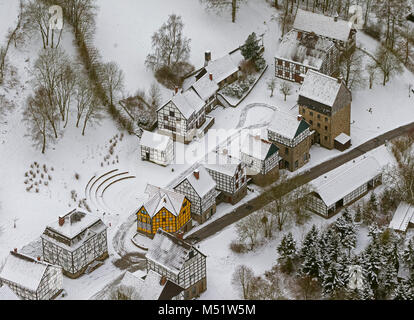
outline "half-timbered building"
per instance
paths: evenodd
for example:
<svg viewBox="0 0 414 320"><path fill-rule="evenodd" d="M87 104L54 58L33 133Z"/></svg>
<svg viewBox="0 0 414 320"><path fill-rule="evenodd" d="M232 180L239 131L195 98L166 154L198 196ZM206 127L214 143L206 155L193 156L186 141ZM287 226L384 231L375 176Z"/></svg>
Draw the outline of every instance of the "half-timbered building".
<svg viewBox="0 0 414 320"><path fill-rule="evenodd" d="M313 142L329 149L337 148L343 150L346 146L350 147L350 132L351 112L352 94L341 79L337 79L315 71L309 70L299 92L298 104L300 113L310 126L310 129L315 131L313 138Z"/></svg>
<svg viewBox="0 0 414 320"><path fill-rule="evenodd" d="M174 159L174 145L173 141L170 137L147 131L143 131L140 142L141 154L141 159L144 160L153 162L161 165L166 166L171 163Z"/></svg>
<svg viewBox="0 0 414 320"><path fill-rule="evenodd" d="M220 193L217 201L222 201L235 204L241 200L247 193L247 179L245 165L238 159L229 155L228 154L228 150L221 150L217 152L212 152L208 154L203 162L203 165L216 183L216 188Z"/></svg>
<svg viewBox="0 0 414 320"><path fill-rule="evenodd" d="M267 140L262 139L260 135L253 135L249 134L241 146L240 153L240 159L245 164L247 177L251 178L255 184L263 186L273 182L277 180L279 176L279 163L280 159L279 154L279 148L273 143Z"/></svg>
<svg viewBox="0 0 414 320"><path fill-rule="evenodd" d="M203 125L206 119L205 100L204 102L192 88L186 91L180 93L176 89L176 93L171 100L162 106L157 110L158 128L159 133L170 136L176 141L187 143L191 142L197 133L197 129Z"/></svg>
<svg viewBox="0 0 414 320"><path fill-rule="evenodd" d="M314 33L305 33L295 30L291 30L284 36L276 53L275 58L275 76L282 79L302 83L308 70L314 70L325 74L332 75L336 74L338 70L340 53L335 43L329 39L321 37Z"/></svg>
<svg viewBox="0 0 414 320"><path fill-rule="evenodd" d="M309 152L312 144L312 139L313 131L311 131L308 123L303 119L301 115L296 116L280 111L275 111L272 121L267 130L268 136L268 140L274 143L279 149L279 155L283 160L281 163L281 168L286 168L291 171L295 171L306 164L310 160L310 156Z"/></svg>
<svg viewBox="0 0 414 320"><path fill-rule="evenodd" d="M342 50L353 50L356 45L356 30L351 26L350 22L340 19L337 14L333 17L298 9L296 15L295 20L293 25L293 29L308 34L314 33L323 38L333 41Z"/></svg>
<svg viewBox="0 0 414 320"><path fill-rule="evenodd" d="M365 156L365 155L348 162L337 168L312 181L311 184L314 190L309 197L307 207L312 211L326 218L331 217L343 208L360 198L379 185L382 181L382 167L374 156Z"/></svg>
<svg viewBox="0 0 414 320"><path fill-rule="evenodd" d="M192 218L199 223L203 223L211 217L216 211L216 198L218 193L216 190L216 183L205 168L200 165L199 167L183 179L173 188L175 191L184 195L191 201L191 210Z"/></svg>
<svg viewBox="0 0 414 320"><path fill-rule="evenodd" d="M56 298L63 289L63 283L62 268L45 262L39 257L36 259L20 253L19 254L16 248L14 251L10 252L0 273L0 284L7 286L19 297L24 300L48 300Z"/></svg>
<svg viewBox="0 0 414 320"><path fill-rule="evenodd" d="M191 213L191 201L184 195L174 191L161 188L148 184L145 191L149 198L139 209L136 213L137 217L137 230L142 233L148 236L153 237L159 228L171 233L183 233L188 231L192 228Z"/></svg>
<svg viewBox="0 0 414 320"><path fill-rule="evenodd" d="M107 227L99 217L85 212L79 209L75 209L70 212L47 226L41 237L44 261L61 266L65 275L72 278L76 278L83 274L89 265L97 261L105 260L108 256L107 237Z"/></svg>
<svg viewBox="0 0 414 320"><path fill-rule="evenodd" d="M152 245L149 249L146 255L146 268L148 272L152 270L184 289L184 299L189 300L197 297L207 289L206 256L195 247L181 239L160 229L159 228L153 240Z"/></svg>

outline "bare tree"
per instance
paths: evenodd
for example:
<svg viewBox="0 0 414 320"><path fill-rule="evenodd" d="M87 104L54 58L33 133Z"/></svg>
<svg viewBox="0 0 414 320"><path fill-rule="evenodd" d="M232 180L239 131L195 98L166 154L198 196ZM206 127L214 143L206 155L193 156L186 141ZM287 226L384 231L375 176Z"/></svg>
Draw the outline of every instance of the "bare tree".
<svg viewBox="0 0 414 320"><path fill-rule="evenodd" d="M191 39L184 37L183 32L184 24L181 17L174 14L169 16L168 21L163 24L158 31L153 34L152 39L152 44L153 52L147 56L145 64L149 68L155 71L163 67L171 68L180 63L188 61L190 52L190 46L189 46Z"/></svg>
<svg viewBox="0 0 414 320"><path fill-rule="evenodd" d="M76 127L79 127L79 124L81 119L91 103L94 97L93 89L90 85L88 80L86 76L82 76L78 79L75 90L76 111Z"/></svg>
<svg viewBox="0 0 414 320"><path fill-rule="evenodd" d="M403 69L402 64L392 51L388 48L382 45L380 45L377 49L375 57L377 62L377 66L383 75L383 85L385 86L386 84L394 74L402 73Z"/></svg>
<svg viewBox="0 0 414 320"><path fill-rule="evenodd" d="M362 65L363 57L362 53L358 50L350 51L351 50L344 52L341 58L340 67L340 73L344 80L346 86L351 89L359 88L363 87L364 83L364 79L362 75Z"/></svg>
<svg viewBox="0 0 414 320"><path fill-rule="evenodd" d="M200 0L201 3L205 4L206 8L209 9L215 10L216 12L220 12L229 10L231 11L232 21L234 24L236 21L237 13L240 9L240 5L247 2L247 0Z"/></svg>
<svg viewBox="0 0 414 320"><path fill-rule="evenodd" d="M254 213L241 220L236 224L236 228L239 239L239 241L243 242L249 238L250 244L252 250L257 243L257 237L262 226L261 224L261 220L258 214Z"/></svg>
<svg viewBox="0 0 414 320"><path fill-rule="evenodd" d="M267 87L270 91L270 97L273 97L274 91L276 87L277 83L277 81L275 77L272 77L267 83Z"/></svg>
<svg viewBox="0 0 414 320"><path fill-rule="evenodd" d="M39 88L41 89L37 89L34 96L30 96L27 100L26 108L23 114L23 121L27 124L30 134L29 134L35 146L41 148L41 151L44 155L48 142L53 140L54 136L50 126L49 118L48 104L49 102L45 93L45 89Z"/></svg>
<svg viewBox="0 0 414 320"><path fill-rule="evenodd" d="M295 16L293 12L293 3L289 9L289 0L284 0L283 3L281 11L280 11L277 19L281 29L282 33L282 37L284 36L286 32L290 29L294 21Z"/></svg>
<svg viewBox="0 0 414 320"><path fill-rule="evenodd" d="M109 297L110 300L142 300L142 298L134 287L125 285L119 285L112 290Z"/></svg>
<svg viewBox="0 0 414 320"><path fill-rule="evenodd" d="M72 96L74 92L76 81L77 81L75 71L69 64L68 64L62 68L62 73L60 74L56 88L57 103L59 111L61 116L62 122L64 122L64 129L68 122L70 105Z"/></svg>
<svg viewBox="0 0 414 320"><path fill-rule="evenodd" d="M291 94L292 87L291 84L285 81L282 81L279 89L280 93L284 95L284 101L288 100L287 99L287 96Z"/></svg>
<svg viewBox="0 0 414 320"><path fill-rule="evenodd" d="M241 297L244 299L249 299L249 297L251 292L252 282L253 277L254 279L254 274L251 268L248 267L244 265L241 265L237 266L232 276L232 283L237 289L241 291Z"/></svg>
<svg viewBox="0 0 414 320"><path fill-rule="evenodd" d="M101 75L103 87L104 88L109 99L109 102L112 107L114 105L114 101L122 91L124 88L124 75L122 70L118 66L115 62L110 62L102 65L102 75Z"/></svg>
<svg viewBox="0 0 414 320"><path fill-rule="evenodd" d="M85 131L88 123L94 122L97 123L102 119L102 111L103 111L99 98L95 95L93 95L89 102L86 106L84 110L84 118L83 122L82 135L85 135Z"/></svg>
<svg viewBox="0 0 414 320"><path fill-rule="evenodd" d="M369 89L372 89L377 75L378 69L378 68L377 64L373 63L375 64L369 64L366 69L367 69L369 84Z"/></svg>

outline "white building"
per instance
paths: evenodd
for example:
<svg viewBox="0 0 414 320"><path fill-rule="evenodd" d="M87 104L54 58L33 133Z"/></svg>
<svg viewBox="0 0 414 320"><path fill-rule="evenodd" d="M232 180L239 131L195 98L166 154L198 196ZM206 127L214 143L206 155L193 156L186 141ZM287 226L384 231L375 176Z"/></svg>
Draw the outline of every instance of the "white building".
<svg viewBox="0 0 414 320"><path fill-rule="evenodd" d="M216 189L221 192L219 197L219 201L224 201L233 204L235 204L241 200L247 193L247 178L244 164L238 159L229 155L227 150L222 150L219 152L212 152L208 154L203 162L203 165L216 183Z"/></svg>
<svg viewBox="0 0 414 320"><path fill-rule="evenodd" d="M61 266L65 275L72 278L77 278L83 273L90 264L96 261L104 260L108 257L107 236L107 227L99 217L84 212L79 209L75 209L47 226L41 237L42 241L43 255L45 261Z"/></svg>
<svg viewBox="0 0 414 320"><path fill-rule="evenodd" d="M350 204L364 195L370 190L374 188L382 182L382 168L378 161L372 156L362 156L352 160L312 181L311 184L314 190L311 195L307 206L311 210L325 217L330 217L336 213L345 206Z"/></svg>
<svg viewBox="0 0 414 320"><path fill-rule="evenodd" d="M414 225L414 207L409 204L405 202L401 202L395 212L391 221L388 228L398 231L402 232L406 232L407 228L410 226Z"/></svg>
<svg viewBox="0 0 414 320"><path fill-rule="evenodd" d="M197 94L192 88L182 93L177 91L171 100L162 106L157 110L158 126L159 133L170 136L175 140L186 143L190 143L197 134L197 129L203 125L206 119L206 112L205 108L206 104Z"/></svg>
<svg viewBox="0 0 414 320"><path fill-rule="evenodd" d="M154 271L163 277L184 289L183 295L185 300L189 300L199 296L203 292L207 289L206 256L202 253L194 246L160 229L159 228L153 240L152 245L149 249L146 255L146 264L147 272Z"/></svg>
<svg viewBox="0 0 414 320"><path fill-rule="evenodd" d="M279 163L280 159L279 154L279 148L273 143L267 140L263 139L258 135L254 136L249 134L242 145L240 151L240 159L246 166L246 172L247 176L251 176L256 184L262 185L268 182L274 182L279 177Z"/></svg>
<svg viewBox="0 0 414 320"><path fill-rule="evenodd" d="M53 299L63 290L63 283L62 268L58 266L41 261L40 256L37 260L26 255L18 253L16 249L12 251L7 258L3 268L0 273L0 284L8 286L16 295L25 300L48 300Z"/></svg>
<svg viewBox="0 0 414 320"><path fill-rule="evenodd" d="M205 168L200 165L199 167L183 179L173 187L175 191L184 195L191 201L191 210L192 218L201 224L210 218L216 211L216 198L218 193L216 190L216 183Z"/></svg>
<svg viewBox="0 0 414 320"><path fill-rule="evenodd" d="M140 141L141 155L142 160L150 161L161 165L166 166L174 161L174 142L170 137L147 131L143 131L143 133Z"/></svg>
<svg viewBox="0 0 414 320"><path fill-rule="evenodd" d="M146 275L139 271L132 273L128 271L125 273L118 288L118 299L143 300L183 300L183 291L184 289L152 270L150 270Z"/></svg>

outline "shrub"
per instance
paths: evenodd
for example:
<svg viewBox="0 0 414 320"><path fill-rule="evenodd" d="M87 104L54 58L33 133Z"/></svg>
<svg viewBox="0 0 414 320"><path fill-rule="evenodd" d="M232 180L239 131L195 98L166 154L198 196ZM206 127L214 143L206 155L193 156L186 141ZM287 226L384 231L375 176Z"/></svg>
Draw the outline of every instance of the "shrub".
<svg viewBox="0 0 414 320"><path fill-rule="evenodd" d="M257 71L261 71L265 68L266 64L266 62L263 57L258 58L255 62L255 66Z"/></svg>
<svg viewBox="0 0 414 320"><path fill-rule="evenodd" d="M241 243L236 241L232 241L230 244L230 248L233 252L238 254L243 253L247 251L247 249L245 245Z"/></svg>
<svg viewBox="0 0 414 320"><path fill-rule="evenodd" d="M366 26L364 30L365 33L375 39L379 41L381 40L381 28L379 24L371 24L367 26Z"/></svg>
<svg viewBox="0 0 414 320"><path fill-rule="evenodd" d="M79 180L80 176L78 173L75 173L75 179L78 180Z"/></svg>

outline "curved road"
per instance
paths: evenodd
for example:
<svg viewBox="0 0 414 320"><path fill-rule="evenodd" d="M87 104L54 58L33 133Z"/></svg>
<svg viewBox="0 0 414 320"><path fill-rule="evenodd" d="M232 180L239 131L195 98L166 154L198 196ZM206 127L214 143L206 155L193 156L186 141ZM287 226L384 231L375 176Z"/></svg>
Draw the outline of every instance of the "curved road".
<svg viewBox="0 0 414 320"><path fill-rule="evenodd" d="M409 124L387 132L370 140L346 153L334 158L321 163L305 172L290 179L291 182L295 181L300 184L305 184L345 163L358 157L378 147L386 142L409 133L414 133L414 122ZM269 187L259 196L249 201L244 205L227 214L188 236L186 239L192 242L199 242L211 236L232 224L240 220L250 214L259 210L271 202L271 197L268 197L268 194L276 190L281 188L279 184L275 186ZM289 190L289 191L293 191L293 187Z"/></svg>

